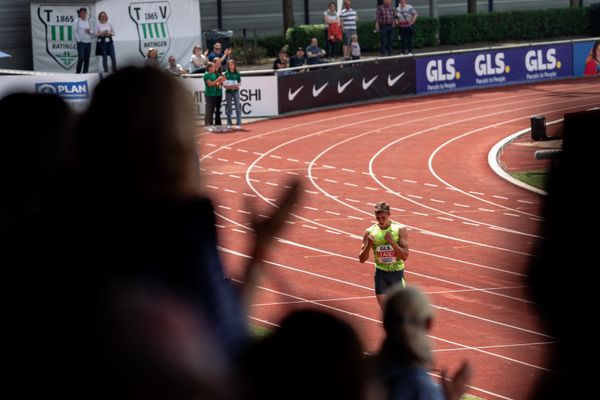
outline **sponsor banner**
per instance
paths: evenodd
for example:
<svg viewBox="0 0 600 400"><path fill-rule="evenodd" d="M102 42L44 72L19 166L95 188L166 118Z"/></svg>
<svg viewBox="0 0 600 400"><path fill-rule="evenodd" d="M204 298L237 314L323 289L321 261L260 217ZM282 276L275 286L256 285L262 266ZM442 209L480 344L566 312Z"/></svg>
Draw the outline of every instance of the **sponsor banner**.
<svg viewBox="0 0 600 400"><path fill-rule="evenodd" d="M337 104L415 93L415 64L413 59L392 59L390 60L380 60L377 64L367 63L361 63L356 66L343 68L335 67L324 69L293 73L278 76L279 113L308 109L316 107Z"/></svg>
<svg viewBox="0 0 600 400"><path fill-rule="evenodd" d="M526 47L475 52L418 58L416 62L416 93L428 93L445 92L460 89L503 85L517 83L554 79L572 76L573 56L571 50L571 44L550 45Z"/></svg>
<svg viewBox="0 0 600 400"><path fill-rule="evenodd" d="M240 99L242 111L242 117L266 117L278 115L277 96L277 86L278 84L276 76L242 76L242 81L240 89ZM196 117L200 119L204 117L205 105L204 95L205 89L205 84L202 75L195 75L198 77L192 78L183 78L182 81L187 88L191 92L196 108ZM223 121L225 121L225 90L223 90L223 97L221 113Z"/></svg>
<svg viewBox="0 0 600 400"><path fill-rule="evenodd" d="M102 11L106 12L115 31L114 43L117 62L118 66L135 65L143 65L144 59L150 47L156 48L162 65L166 66L168 55L174 55L180 65L187 66L194 44L201 43L201 34L199 2L195 0L168 0L160 1L120 0L103 0L85 3L58 4L35 2L31 3L31 21L34 69L38 71L55 72L74 72L77 61L77 47L74 35L74 27L77 17L77 9L84 7L88 9L89 19L93 29L98 24L97 15ZM101 57L95 55L95 39L92 43L89 72L101 72Z"/></svg>
<svg viewBox="0 0 600 400"><path fill-rule="evenodd" d="M56 74L54 75L30 76L0 76L0 99L10 94L19 92L34 93L46 93L59 95L74 109L79 111L85 109L89 103L92 91L99 81L99 74Z"/></svg>
<svg viewBox="0 0 600 400"><path fill-rule="evenodd" d="M600 44L600 40L596 41L589 41L573 43L573 77L580 77L586 75L596 75L600 74L600 70L591 58L593 49L596 43Z"/></svg>

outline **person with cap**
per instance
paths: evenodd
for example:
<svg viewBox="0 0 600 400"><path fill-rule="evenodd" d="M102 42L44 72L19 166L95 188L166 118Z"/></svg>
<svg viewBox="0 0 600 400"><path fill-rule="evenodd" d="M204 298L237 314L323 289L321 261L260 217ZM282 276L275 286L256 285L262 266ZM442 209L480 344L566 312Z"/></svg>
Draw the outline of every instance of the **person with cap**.
<svg viewBox="0 0 600 400"><path fill-rule="evenodd" d="M75 37L77 44L77 48L78 58L76 66L76 73L88 73L91 50L91 44L94 31L87 16L87 10L85 7L81 7L78 11L78 17L73 28Z"/></svg>
<svg viewBox="0 0 600 400"><path fill-rule="evenodd" d="M291 57L289 61L289 65L291 68L295 67L299 67L303 66L307 64L305 53L303 48L302 47L298 47L294 56ZM304 71L304 69L297 71L300 72Z"/></svg>
<svg viewBox="0 0 600 400"><path fill-rule="evenodd" d="M358 259L362 263L368 260L371 249L373 250L375 263L375 274L374 279L375 287L375 291L378 303L383 310L386 297L385 292L394 285L399 283L404 286L405 282L404 277L405 261L408 257L409 253L408 240L408 231L404 226L390 219L390 206L384 202L380 202L375 205L375 217L377 222L364 231L362 247Z"/></svg>

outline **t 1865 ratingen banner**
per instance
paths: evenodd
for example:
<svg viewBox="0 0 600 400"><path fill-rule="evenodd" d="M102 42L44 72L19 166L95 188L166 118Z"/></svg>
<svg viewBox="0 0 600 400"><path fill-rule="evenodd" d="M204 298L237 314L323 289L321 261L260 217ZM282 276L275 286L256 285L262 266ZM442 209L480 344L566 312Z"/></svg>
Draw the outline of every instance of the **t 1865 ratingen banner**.
<svg viewBox="0 0 600 400"><path fill-rule="evenodd" d="M553 45L534 46L502 49L418 58L416 62L417 76L417 93L431 93L451 91L461 89L504 85L563 78L572 76L572 57L570 44L557 44Z"/></svg>
<svg viewBox="0 0 600 400"><path fill-rule="evenodd" d="M280 113L309 109L315 107L346 103L362 100L374 99L415 93L415 64L414 59L391 59L389 60L380 60L376 63L361 63L353 67L332 67L304 72L295 72L278 77L278 96Z"/></svg>

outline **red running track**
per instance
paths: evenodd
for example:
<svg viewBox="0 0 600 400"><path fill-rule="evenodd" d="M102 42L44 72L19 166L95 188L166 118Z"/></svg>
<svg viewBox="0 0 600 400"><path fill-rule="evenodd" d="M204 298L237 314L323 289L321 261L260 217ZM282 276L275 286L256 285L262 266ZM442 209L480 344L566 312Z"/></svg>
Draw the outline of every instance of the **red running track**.
<svg viewBox="0 0 600 400"><path fill-rule="evenodd" d="M437 317L432 334L438 366L455 370L463 359L469 359L476 371L469 393L486 398L527 398L538 379L553 372L548 369L547 353L557 341L544 330L525 286L527 267L540 238L542 197L499 179L487 166L487 152L498 140L529 126L529 116L543 113L548 121L562 117L566 113L600 106L600 79L586 79L430 97L413 98L276 119L248 125L243 132L224 134L203 134L199 135L204 190L215 201L222 256L230 276L240 279L243 260L253 239L248 223L252 217L265 218L291 177L302 180L304 195L265 259L267 272L250 315L259 325L276 325L287 312L298 307L315 307L333 312L351 323L358 331L368 351L376 352L383 336L380 311L373 293L373 263L360 264L357 260L363 230L373 222L372 205L380 200L392 204L392 218L409 227L411 254L407 263L407 283L419 286L431 296Z"/></svg>

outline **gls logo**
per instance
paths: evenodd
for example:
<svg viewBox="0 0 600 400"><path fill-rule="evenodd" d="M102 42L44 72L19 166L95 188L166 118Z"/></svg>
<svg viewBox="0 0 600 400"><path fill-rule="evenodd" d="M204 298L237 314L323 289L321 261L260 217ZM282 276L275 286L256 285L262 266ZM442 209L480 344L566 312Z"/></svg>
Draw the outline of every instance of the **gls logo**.
<svg viewBox="0 0 600 400"><path fill-rule="evenodd" d="M525 68L530 72L552 70L556 68L561 69L561 62L556 59L556 48L548 48L545 52L541 49L535 50L531 50L526 53L525 60Z"/></svg>
<svg viewBox="0 0 600 400"><path fill-rule="evenodd" d="M427 63L426 68L426 76L429 83L437 82L450 81L456 79L460 79L461 75L459 71L456 71L454 58L448 58L444 64L443 60L432 60Z"/></svg>
<svg viewBox="0 0 600 400"><path fill-rule="evenodd" d="M504 59L504 53L501 52L496 54L492 61L492 54L481 54L476 57L474 63L474 68L476 75L480 77L490 75L495 75L510 72L510 67L505 64Z"/></svg>

